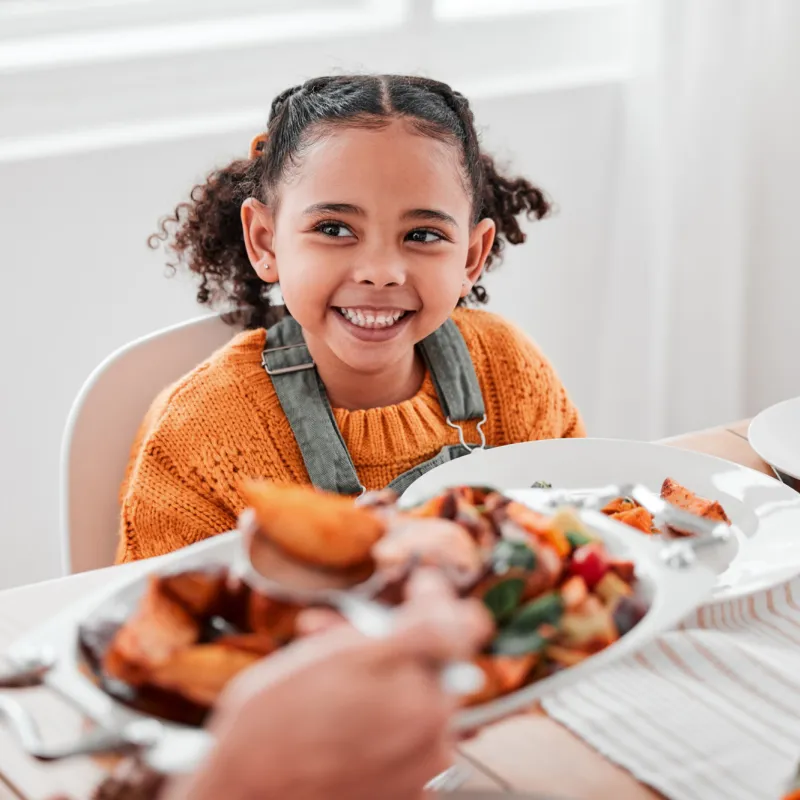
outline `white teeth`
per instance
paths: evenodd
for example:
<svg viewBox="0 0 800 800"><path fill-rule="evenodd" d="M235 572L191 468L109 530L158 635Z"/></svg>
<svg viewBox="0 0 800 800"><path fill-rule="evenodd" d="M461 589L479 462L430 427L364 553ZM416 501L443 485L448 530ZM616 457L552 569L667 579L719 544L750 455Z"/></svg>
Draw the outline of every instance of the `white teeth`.
<svg viewBox="0 0 800 800"><path fill-rule="evenodd" d="M390 327L397 323L407 312L400 310L381 312L377 313L371 310L363 310L355 308L340 308L339 311L347 320L358 327L367 328L385 328Z"/></svg>

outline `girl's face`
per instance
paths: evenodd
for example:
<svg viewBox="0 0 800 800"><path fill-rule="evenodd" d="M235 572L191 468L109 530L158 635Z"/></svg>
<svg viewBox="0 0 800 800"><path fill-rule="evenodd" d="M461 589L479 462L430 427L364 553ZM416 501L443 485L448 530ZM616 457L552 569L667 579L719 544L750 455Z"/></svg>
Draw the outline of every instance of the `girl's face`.
<svg viewBox="0 0 800 800"><path fill-rule="evenodd" d="M316 353L324 349L345 365L358 372L378 372L410 355L414 345L440 327L480 275L494 237L494 223L487 219L471 226L471 201L465 187L456 146L420 135L399 119L381 129L348 128L334 129L307 147L279 189L279 201L274 212L251 198L244 205L242 215L250 259L262 280L279 281L284 301Z"/></svg>

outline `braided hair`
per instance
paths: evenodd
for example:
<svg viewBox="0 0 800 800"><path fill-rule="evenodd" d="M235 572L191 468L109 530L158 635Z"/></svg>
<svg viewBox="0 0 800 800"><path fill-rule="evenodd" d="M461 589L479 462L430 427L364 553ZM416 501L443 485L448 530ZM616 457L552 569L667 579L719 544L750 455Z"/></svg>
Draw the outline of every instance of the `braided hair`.
<svg viewBox="0 0 800 800"><path fill-rule="evenodd" d="M272 285L263 282L252 268L246 251L240 215L241 204L250 196L267 203L274 199L280 183L297 164L313 136L333 126L381 128L398 116L407 120L422 134L456 145L460 149L464 181L472 200L473 224L488 217L496 223L496 236L486 263L487 270L499 263L505 242L518 245L527 238L519 223L522 215L540 220L551 208L543 192L524 178L500 175L491 157L481 151L473 114L466 98L443 83L421 77L390 75L320 76L283 91L272 102L266 131L251 158L239 160L210 173L205 183L194 186L188 201L180 203L171 214L159 221L159 230L147 241L153 249L165 242L173 257L169 265L173 271L182 265L199 277L198 303L211 306L222 305L237 309L226 316L229 322L249 328L267 327L273 320L269 295ZM478 281L463 302L484 303L488 300L486 289Z"/></svg>

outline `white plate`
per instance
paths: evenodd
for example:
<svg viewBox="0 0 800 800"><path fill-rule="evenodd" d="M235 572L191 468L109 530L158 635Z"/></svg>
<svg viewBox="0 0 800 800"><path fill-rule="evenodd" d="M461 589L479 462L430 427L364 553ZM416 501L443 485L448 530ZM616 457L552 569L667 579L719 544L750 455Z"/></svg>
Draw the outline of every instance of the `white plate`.
<svg viewBox="0 0 800 800"><path fill-rule="evenodd" d="M452 486L461 484L488 485L501 490L521 489L539 481L549 482L556 488L571 489L601 487L610 484L641 483L658 492L663 480L669 476L701 496L720 501L730 517L735 530L735 539L710 555L708 563L718 574L714 599L730 599L774 586L800 572L800 495L778 481L760 472L708 455L663 445L619 440L591 439L570 439L522 443L474 453L436 468L412 484L403 496L403 503L416 502Z"/></svg>
<svg viewBox="0 0 800 800"><path fill-rule="evenodd" d="M762 459L778 470L795 479L800 480L800 397L782 402L763 411L754 418L749 426L748 435L750 444Z"/></svg>

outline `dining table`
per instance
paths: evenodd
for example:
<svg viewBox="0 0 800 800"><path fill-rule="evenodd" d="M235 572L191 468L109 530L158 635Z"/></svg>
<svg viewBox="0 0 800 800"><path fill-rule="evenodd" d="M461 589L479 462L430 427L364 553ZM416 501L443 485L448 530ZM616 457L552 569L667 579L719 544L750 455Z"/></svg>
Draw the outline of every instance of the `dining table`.
<svg viewBox="0 0 800 800"><path fill-rule="evenodd" d="M535 792L570 800L646 800L662 796L607 759L536 707L489 726L459 745L458 759L467 778L462 788L508 793ZM89 797L114 766L109 759L74 758L67 761L43 764L25 755L7 728L0 722L0 800L39 800L64 795L77 800ZM118 579L123 572L141 569L141 563L105 568L0 592L0 653L18 637L72 603ZM751 448L747 439L747 420L665 440L666 445L710 454L771 475L771 468ZM68 741L84 729L86 723L76 711L44 688L14 689L14 695L36 719L43 737L51 743Z"/></svg>

